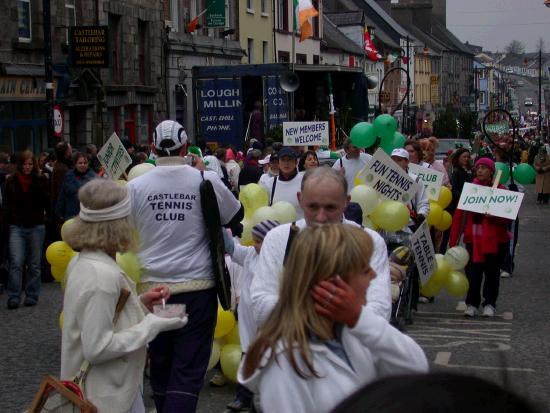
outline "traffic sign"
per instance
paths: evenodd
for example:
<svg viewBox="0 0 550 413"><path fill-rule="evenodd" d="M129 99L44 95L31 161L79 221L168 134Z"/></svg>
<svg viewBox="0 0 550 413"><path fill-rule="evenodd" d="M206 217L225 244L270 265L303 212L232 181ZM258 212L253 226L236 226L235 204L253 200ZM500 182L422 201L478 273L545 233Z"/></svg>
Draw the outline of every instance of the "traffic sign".
<svg viewBox="0 0 550 413"><path fill-rule="evenodd" d="M56 105L55 105L53 109L53 120L54 136L60 138L63 136L64 122L63 117L63 113L60 106Z"/></svg>

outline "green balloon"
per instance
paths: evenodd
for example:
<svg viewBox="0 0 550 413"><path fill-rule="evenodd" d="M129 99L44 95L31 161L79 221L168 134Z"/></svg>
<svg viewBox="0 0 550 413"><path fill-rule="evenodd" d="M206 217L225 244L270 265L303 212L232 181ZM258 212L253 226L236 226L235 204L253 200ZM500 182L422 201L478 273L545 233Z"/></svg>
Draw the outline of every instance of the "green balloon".
<svg viewBox="0 0 550 413"><path fill-rule="evenodd" d="M188 148L188 152L197 155L202 158L203 156L202 152L200 148L196 146L191 146Z"/></svg>
<svg viewBox="0 0 550 413"><path fill-rule="evenodd" d="M391 115L387 114L382 114L377 117L373 122L374 130L376 136L381 138L382 144L386 141L392 141L397 130L397 122L395 118Z"/></svg>
<svg viewBox="0 0 550 413"><path fill-rule="evenodd" d="M399 148L403 148L405 144L406 140L406 138L403 134L399 132L395 132L392 144L393 142L393 149Z"/></svg>
<svg viewBox="0 0 550 413"><path fill-rule="evenodd" d="M334 159L338 160L340 157L338 153L336 152L332 152L331 150L330 155L330 159Z"/></svg>
<svg viewBox="0 0 550 413"><path fill-rule="evenodd" d="M148 159L147 158L146 163L149 163L153 165L156 165L156 160L154 159Z"/></svg>
<svg viewBox="0 0 550 413"><path fill-rule="evenodd" d="M373 125L367 122L359 122L351 129L350 136L353 145L360 148L367 148L371 146L375 143L376 137L374 133Z"/></svg>
<svg viewBox="0 0 550 413"><path fill-rule="evenodd" d="M531 184L535 180L536 172L534 168L530 165L526 163L521 163L514 168L513 173L513 178L518 182L523 185Z"/></svg>
<svg viewBox="0 0 550 413"><path fill-rule="evenodd" d="M380 148L382 148L386 154L390 155L394 148L393 144L393 140L383 140L380 144Z"/></svg>
<svg viewBox="0 0 550 413"><path fill-rule="evenodd" d="M509 179L510 175L510 171L509 167L510 166L505 163L501 162L496 162L495 165L496 171L500 170L502 173L500 181L501 184L505 184Z"/></svg>

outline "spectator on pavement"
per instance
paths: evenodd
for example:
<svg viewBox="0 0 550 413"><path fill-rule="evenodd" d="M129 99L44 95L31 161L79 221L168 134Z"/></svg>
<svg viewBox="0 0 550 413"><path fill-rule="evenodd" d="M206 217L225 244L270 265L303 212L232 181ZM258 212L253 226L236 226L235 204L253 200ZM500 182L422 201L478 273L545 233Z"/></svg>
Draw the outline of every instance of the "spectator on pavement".
<svg viewBox="0 0 550 413"><path fill-rule="evenodd" d="M258 183L259 180L262 174L262 169L258 162L261 155L261 151L254 149L250 149L247 155L242 169L239 174L238 183L239 193L242 187L250 183Z"/></svg>
<svg viewBox="0 0 550 413"><path fill-rule="evenodd" d="M340 170L345 176L347 182L348 194L355 185L355 178L358 172L360 172L366 165L372 156L368 154L361 152L361 149L352 144L351 138L347 138L344 143L343 147L346 153L346 154L334 163L333 169Z"/></svg>
<svg viewBox="0 0 550 413"><path fill-rule="evenodd" d="M66 174L58 195L55 211L56 215L61 221L65 221L75 216L79 213L80 205L78 198L78 190L85 184L96 178L96 174L89 166L89 161L87 155L83 153L77 152L73 157L74 169L69 170Z"/></svg>
<svg viewBox="0 0 550 413"><path fill-rule="evenodd" d="M536 180L537 204L548 205L550 198L550 156L548 156L545 146L541 146L538 154L535 158L534 163L534 167L537 173Z"/></svg>
<svg viewBox="0 0 550 413"><path fill-rule="evenodd" d="M33 306L38 303L40 292L41 280L42 251L45 234L45 221L51 210L46 178L39 174L37 162L32 152L27 150L16 155L16 170L14 174L8 176L5 189L5 197L3 207L3 232L9 235L9 274L7 288L8 300L7 305L8 309L17 309L20 304L23 282L23 268L26 262L28 267L25 289L24 306Z"/></svg>
<svg viewBox="0 0 550 413"><path fill-rule="evenodd" d="M293 243L282 276L280 297L270 317L262 327L249 349L238 375L238 380L259 396L262 411L293 412L330 412L332 408L363 385L384 376L402 373L424 372L428 371L428 361L419 345L390 325L387 319L366 306L366 296L371 282L377 275L371 266L372 238L360 228L345 224L336 223L307 228L300 232Z"/></svg>
<svg viewBox="0 0 550 413"><path fill-rule="evenodd" d="M66 173L73 167L72 156L72 148L69 142L60 142L55 145L55 152L56 160L53 166L53 169L51 177L51 189L50 194L52 209L55 209L57 202L57 198L65 178Z"/></svg>
<svg viewBox="0 0 550 413"><path fill-rule="evenodd" d="M448 210L452 214L456 209L465 183L472 183L473 177L471 155L470 151L465 148L459 148L454 153L452 157L452 173L450 179L450 183L452 187L452 200Z"/></svg>
<svg viewBox="0 0 550 413"><path fill-rule="evenodd" d="M77 375L84 360L91 365L84 383L86 398L95 405L99 412L146 412L142 398L143 386L143 373L146 355L146 346L159 332L182 328L187 322L187 317L161 318L153 314L144 314L142 304L152 313L153 305L170 298L168 286L158 286L138 297L134 282L122 272L115 260L116 252L126 252L131 245L133 229L130 224L131 205L127 189L111 181L97 179L83 186L79 192L81 207L79 216L67 231L66 240L72 248L81 252L69 266L63 306L64 318L61 347L61 380L70 380ZM115 325L112 320L122 289L128 290L130 295Z"/></svg>

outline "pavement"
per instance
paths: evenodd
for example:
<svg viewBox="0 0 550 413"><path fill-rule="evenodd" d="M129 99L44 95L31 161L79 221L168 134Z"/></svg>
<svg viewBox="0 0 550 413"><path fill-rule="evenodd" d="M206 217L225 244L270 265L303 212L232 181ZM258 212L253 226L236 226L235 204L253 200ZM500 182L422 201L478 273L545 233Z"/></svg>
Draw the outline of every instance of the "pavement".
<svg viewBox="0 0 550 413"><path fill-rule="evenodd" d="M547 347L550 336L548 302L550 295L550 256L548 247L550 242L550 207L536 206L534 188L529 186L520 213L520 233L515 272L511 278L501 280L501 288L497 308L497 317L490 319L477 318L470 320L462 317L463 305L458 299L440 293L433 304L422 304L411 325L405 331L420 343L430 360L432 370L457 372L476 375L509 387L550 410L550 396L547 385L550 381L550 364ZM5 293L0 295L0 381L2 388L0 395L0 413L19 413L28 408L43 376L47 374L58 375L60 363L60 334L58 320L62 305L62 291L57 283L44 284L39 304L35 307L24 307L9 311L5 307L7 298ZM206 384L200 396L198 412L224 412L226 404L233 399L234 385L230 384L222 388L213 388ZM150 413L154 411L149 389L145 389L145 401Z"/></svg>

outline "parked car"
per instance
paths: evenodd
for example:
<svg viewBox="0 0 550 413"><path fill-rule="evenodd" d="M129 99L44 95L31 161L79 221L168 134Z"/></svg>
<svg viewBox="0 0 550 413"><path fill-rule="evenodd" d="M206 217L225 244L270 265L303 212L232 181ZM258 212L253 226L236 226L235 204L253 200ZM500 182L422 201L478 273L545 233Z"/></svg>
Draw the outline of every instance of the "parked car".
<svg viewBox="0 0 550 413"><path fill-rule="evenodd" d="M533 99L531 98L525 98L524 105L527 106L533 106Z"/></svg>
<svg viewBox="0 0 550 413"><path fill-rule="evenodd" d="M439 160L444 159L444 158L449 150L454 150L461 147L464 147L471 150L471 145L469 140L457 138L458 139L439 139L439 146L436 151L435 157Z"/></svg>

